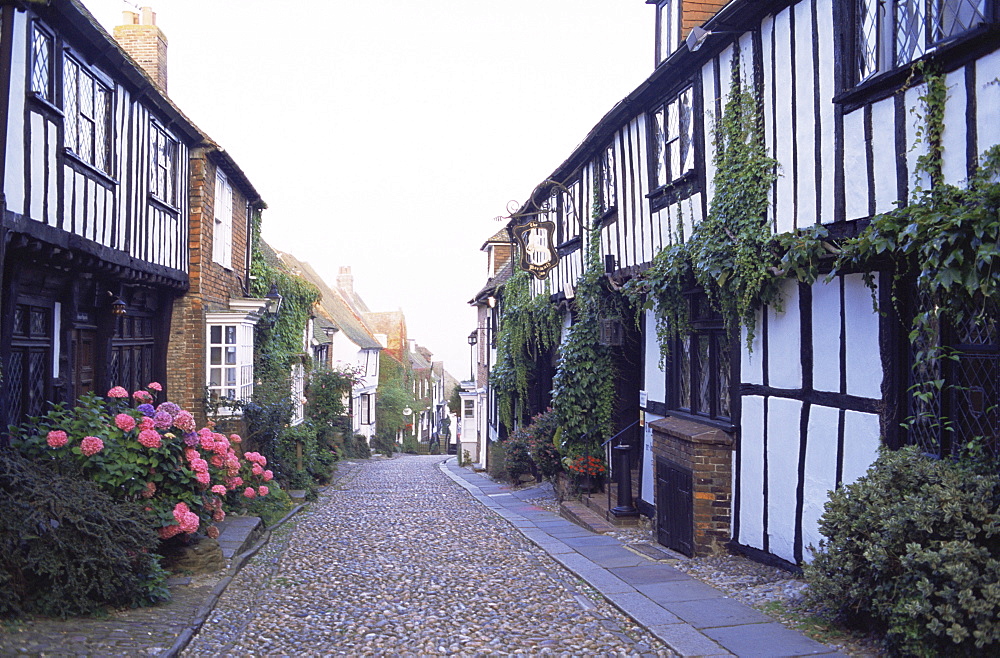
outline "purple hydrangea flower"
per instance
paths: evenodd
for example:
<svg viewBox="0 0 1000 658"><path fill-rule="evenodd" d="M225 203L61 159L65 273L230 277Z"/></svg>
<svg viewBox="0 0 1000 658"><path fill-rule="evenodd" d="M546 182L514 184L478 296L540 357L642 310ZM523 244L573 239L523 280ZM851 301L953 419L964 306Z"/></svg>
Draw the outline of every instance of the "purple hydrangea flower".
<svg viewBox="0 0 1000 658"><path fill-rule="evenodd" d="M167 401L160 404L157 408L157 412L164 412L168 413L172 417L176 415L181 409L178 405L172 402Z"/></svg>
<svg viewBox="0 0 1000 658"><path fill-rule="evenodd" d="M136 409L148 417L153 417L156 412L155 408L151 404L145 403L138 406Z"/></svg>
<svg viewBox="0 0 1000 658"><path fill-rule="evenodd" d="M196 432L185 433L183 440L184 444L188 447L197 447L200 442L199 436Z"/></svg>

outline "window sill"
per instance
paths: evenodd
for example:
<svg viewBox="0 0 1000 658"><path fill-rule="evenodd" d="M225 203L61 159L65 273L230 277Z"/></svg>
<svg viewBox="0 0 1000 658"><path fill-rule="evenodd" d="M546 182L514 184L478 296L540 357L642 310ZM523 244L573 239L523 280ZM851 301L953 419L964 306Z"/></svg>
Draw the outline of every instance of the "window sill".
<svg viewBox="0 0 1000 658"><path fill-rule="evenodd" d="M672 409L666 412L667 418L674 418L681 422L692 423L697 425L710 427L730 434L736 432L736 427L730 420L720 419L715 419L674 409Z"/></svg>
<svg viewBox="0 0 1000 658"><path fill-rule="evenodd" d="M166 212L179 216L180 214L180 209L160 199L151 193L149 198L150 204Z"/></svg>
<svg viewBox="0 0 1000 658"><path fill-rule="evenodd" d="M673 181L657 188L646 195L650 201L651 209L654 213L666 206L688 198L701 190L700 182L695 170L691 170Z"/></svg>
<svg viewBox="0 0 1000 658"><path fill-rule="evenodd" d="M118 186L119 181L100 169L89 163L67 147L64 147L63 152L64 157L78 167L85 169L87 173L103 182L110 187Z"/></svg>
<svg viewBox="0 0 1000 658"><path fill-rule="evenodd" d="M954 70L994 49L1000 29L997 25L983 24L961 35L937 44L921 57L908 63L874 76L834 96L833 102L842 105L845 113L853 111L868 104L890 97L905 87L910 87L923 82L924 76L914 71L914 65L920 62L937 64L944 73Z"/></svg>
<svg viewBox="0 0 1000 658"><path fill-rule="evenodd" d="M31 104L37 105L37 106L48 114L53 115L60 118L64 117L63 111L52 102L46 99L35 92L28 92L27 96Z"/></svg>
<svg viewBox="0 0 1000 658"><path fill-rule="evenodd" d="M601 213L597 219L598 225L602 228L613 223L617 220L617 206L612 206Z"/></svg>
<svg viewBox="0 0 1000 658"><path fill-rule="evenodd" d="M579 235L563 242L556 247L556 251L561 258L574 252L580 248L582 244L582 239Z"/></svg>

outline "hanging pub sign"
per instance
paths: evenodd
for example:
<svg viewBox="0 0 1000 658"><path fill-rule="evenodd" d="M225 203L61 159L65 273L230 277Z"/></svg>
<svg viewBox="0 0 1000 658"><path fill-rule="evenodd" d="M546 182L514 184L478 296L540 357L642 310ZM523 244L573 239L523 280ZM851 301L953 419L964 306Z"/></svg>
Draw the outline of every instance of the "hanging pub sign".
<svg viewBox="0 0 1000 658"><path fill-rule="evenodd" d="M541 221L534 219L526 223L512 227L512 232L519 247L520 259L520 268L529 272L539 279L545 279L550 271L557 265L559 258L554 246L554 240L555 224L550 221Z"/></svg>

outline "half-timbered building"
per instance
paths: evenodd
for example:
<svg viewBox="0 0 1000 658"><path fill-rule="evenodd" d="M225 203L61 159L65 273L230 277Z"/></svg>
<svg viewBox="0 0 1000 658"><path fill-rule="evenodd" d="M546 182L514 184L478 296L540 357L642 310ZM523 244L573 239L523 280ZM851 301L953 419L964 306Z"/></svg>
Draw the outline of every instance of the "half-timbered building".
<svg viewBox="0 0 1000 658"><path fill-rule="evenodd" d="M646 0L657 9L656 67L652 74L598 123L576 150L532 193L531 212L541 208L554 223L559 263L534 290L566 303L569 314L592 225L599 224L600 250L612 288L643 270L663 247L684 239L709 212L716 189L713 128L720 123L734 69L754 92L763 120L763 141L780 174L771 187L768 219L778 234L822 224L834 239L856 235L874 216L906 203L921 180L916 160L928 147L920 138L919 116L928 84L915 63L925 62L943 74L949 95L944 103L943 179L960 185L976 167L979 154L1000 140L1000 37L997 0L945 0L936 3L862 0L733 0L721 8L674 0ZM646 311L633 347L622 341L620 364L641 363L636 372L620 374L618 430L641 418L641 475L634 493L640 510L654 518L659 541L691 555L722 543L795 563L809 559L809 546L818 544L817 522L829 491L862 475L884 445L918 442L931 452L941 452L943 438L901 432L899 422L908 415L908 325L897 318L881 285L882 313L876 312L862 273L842 273L810 283L785 282L782 306L761 308L750 350L743 336L728 336L723 322L696 287L688 291L692 331L671 343L662 368L653 312ZM979 392L974 410L989 435L997 435L997 335L985 330L975 335L954 334L965 365L949 371ZM886 272L873 272L880 285Z"/></svg>
<svg viewBox="0 0 1000 658"><path fill-rule="evenodd" d="M188 288L189 256L188 158L190 150L203 136L149 80L77 0L64 0L47 3L2 2L0 41L0 165L2 173L2 323L0 353L3 366L3 420L10 422L42 411L47 401L69 401L88 391L121 385L132 390L155 380L164 381L172 304Z"/></svg>

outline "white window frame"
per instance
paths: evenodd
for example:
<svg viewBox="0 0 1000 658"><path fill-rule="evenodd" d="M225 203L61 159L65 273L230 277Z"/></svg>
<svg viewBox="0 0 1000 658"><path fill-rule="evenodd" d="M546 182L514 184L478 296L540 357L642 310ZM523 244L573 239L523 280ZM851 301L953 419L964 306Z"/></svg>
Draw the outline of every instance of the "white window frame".
<svg viewBox="0 0 1000 658"><path fill-rule="evenodd" d="M172 207L177 206L177 183L179 143L163 128L154 122L150 122L150 192L154 197Z"/></svg>
<svg viewBox="0 0 1000 658"><path fill-rule="evenodd" d="M304 420L305 405L304 400L306 374L304 364L298 363L292 366L290 379L291 383L292 417L290 425L300 425Z"/></svg>
<svg viewBox="0 0 1000 658"><path fill-rule="evenodd" d="M213 208L214 219L213 242L213 261L228 269L232 267L233 200L232 188L226 175L221 169L216 169L215 194Z"/></svg>
<svg viewBox="0 0 1000 658"><path fill-rule="evenodd" d="M373 395L365 392L359 395L359 421L361 425L371 425L373 421L372 416L372 407L371 403Z"/></svg>
<svg viewBox="0 0 1000 658"><path fill-rule="evenodd" d="M680 46L681 32L681 0L662 0L657 4L656 23L656 43L657 53L656 62L657 66L669 57Z"/></svg>
<svg viewBox="0 0 1000 658"><path fill-rule="evenodd" d="M227 321L209 321L206 327L206 384L210 398L214 401L225 399L248 401L253 397L253 372L254 325L250 322L240 321L231 318ZM240 410L222 406L219 410L223 415L239 415Z"/></svg>

